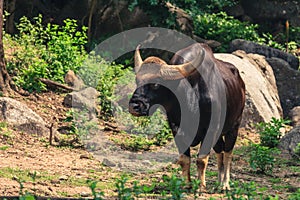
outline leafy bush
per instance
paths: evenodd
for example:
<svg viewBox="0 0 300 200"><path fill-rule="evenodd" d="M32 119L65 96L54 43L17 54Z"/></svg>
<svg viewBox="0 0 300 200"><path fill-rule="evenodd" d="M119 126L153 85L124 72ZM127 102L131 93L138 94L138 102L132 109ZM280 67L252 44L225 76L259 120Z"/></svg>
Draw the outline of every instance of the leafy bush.
<svg viewBox="0 0 300 200"><path fill-rule="evenodd" d="M13 75L13 79L18 86L30 91L41 91L46 89L44 85L39 80L39 78L45 78L60 82L63 82L64 76L70 68L76 72L81 65L86 56L86 53L83 46L87 43L86 29L84 26L79 31L75 20L66 19L63 26L59 26L54 24L48 24L45 27L42 23L42 16L40 15L34 18L34 23L25 17L22 17L17 27L19 34L13 37L5 34L8 48L12 49L13 53L12 58L8 59L7 66L9 72Z"/></svg>
<svg viewBox="0 0 300 200"><path fill-rule="evenodd" d="M150 16L152 25L180 30L180 29L177 23L175 14L169 12L167 7L165 5L166 1L156 0L130 0L128 8L131 10L138 6L144 10ZM234 0L169 0L170 3L184 10L192 16L192 17L199 14L217 12L221 11L224 7L233 5L238 1Z"/></svg>
<svg viewBox="0 0 300 200"><path fill-rule="evenodd" d="M285 126L284 125L290 122L289 120L280 119L272 118L270 122L267 123L263 122L259 123L257 126L258 132L260 136L261 145L263 146L272 148L277 146L279 143L280 138L281 140L282 134L280 131L281 128Z"/></svg>
<svg viewBox="0 0 300 200"><path fill-rule="evenodd" d="M205 39L209 39L218 41L222 43L222 45L217 51L225 52L228 48L229 43L233 40L238 38L248 40L254 41L258 41L259 37L257 31L258 25L249 24L245 22L241 22L235 19L231 16L228 16L225 12L221 12L216 14L207 14L199 15L195 16L194 21L195 29L195 34Z"/></svg>
<svg viewBox="0 0 300 200"><path fill-rule="evenodd" d="M274 154L279 154L280 151L278 149L266 147L267 146L262 146L257 144L253 144L252 146L252 150L251 150L249 162L250 162L250 166L255 170L262 173L271 173L273 170L275 159Z"/></svg>

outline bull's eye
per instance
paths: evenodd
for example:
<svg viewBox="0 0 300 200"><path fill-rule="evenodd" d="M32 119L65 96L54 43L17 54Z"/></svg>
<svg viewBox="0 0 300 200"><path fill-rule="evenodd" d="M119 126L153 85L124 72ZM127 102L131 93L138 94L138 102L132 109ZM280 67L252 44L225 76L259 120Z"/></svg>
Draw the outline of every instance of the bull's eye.
<svg viewBox="0 0 300 200"><path fill-rule="evenodd" d="M156 90L161 86L157 83L153 84L151 84L151 88L155 90Z"/></svg>

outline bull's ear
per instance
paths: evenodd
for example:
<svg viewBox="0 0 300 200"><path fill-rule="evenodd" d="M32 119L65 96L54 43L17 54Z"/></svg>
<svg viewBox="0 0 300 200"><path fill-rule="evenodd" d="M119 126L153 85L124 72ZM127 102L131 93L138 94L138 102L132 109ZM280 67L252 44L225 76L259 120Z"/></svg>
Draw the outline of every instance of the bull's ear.
<svg viewBox="0 0 300 200"><path fill-rule="evenodd" d="M136 73L140 70L141 66L143 63L143 61L141 57L139 49L140 47L140 46L139 44L136 48L134 59L135 68L134 66L134 68Z"/></svg>
<svg viewBox="0 0 300 200"><path fill-rule="evenodd" d="M201 46L198 50L197 48L198 53L196 54L197 56L191 61L183 64L177 65L167 65L167 64L162 66L160 72L161 78L165 79L166 80L174 80L181 79L187 77L197 69L202 63L204 59L205 55L205 51Z"/></svg>

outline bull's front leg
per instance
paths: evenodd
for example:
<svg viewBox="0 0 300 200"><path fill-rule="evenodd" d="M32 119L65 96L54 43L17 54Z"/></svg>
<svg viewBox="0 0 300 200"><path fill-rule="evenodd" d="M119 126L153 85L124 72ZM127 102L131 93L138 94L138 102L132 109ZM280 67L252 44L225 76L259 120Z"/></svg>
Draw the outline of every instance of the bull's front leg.
<svg viewBox="0 0 300 200"><path fill-rule="evenodd" d="M206 182L205 178L206 170L208 163L209 155L205 155L207 156L201 158L197 158L196 165L197 163L198 178L199 178L201 182L200 189L203 191L207 190L206 189Z"/></svg>
<svg viewBox="0 0 300 200"><path fill-rule="evenodd" d="M232 151L228 152L224 152L224 159L223 157L224 165L224 177L223 182L221 182L223 186L222 189L225 190L230 190L230 184L229 186L230 178L230 170L232 159Z"/></svg>
<svg viewBox="0 0 300 200"><path fill-rule="evenodd" d="M221 184L223 183L224 177L224 153L222 152L220 153L216 153L217 160L218 174L218 183Z"/></svg>
<svg viewBox="0 0 300 200"><path fill-rule="evenodd" d="M191 181L190 174L190 170L191 160L190 156L188 156L184 154L181 154L179 158L178 163L181 167L182 169L182 175L185 179L186 178L187 185L189 185Z"/></svg>

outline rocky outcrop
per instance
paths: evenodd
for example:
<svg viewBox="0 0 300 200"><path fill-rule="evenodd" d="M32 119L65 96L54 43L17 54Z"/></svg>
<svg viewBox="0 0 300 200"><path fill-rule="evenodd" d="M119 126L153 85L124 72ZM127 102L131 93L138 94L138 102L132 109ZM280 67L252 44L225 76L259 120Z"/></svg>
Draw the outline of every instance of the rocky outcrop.
<svg viewBox="0 0 300 200"><path fill-rule="evenodd" d="M282 110L279 99L276 84L275 78L271 67L265 60L263 56L255 54L247 54L242 51L238 51L233 54L215 54L216 58L233 64L238 68L241 76L245 83L246 87L246 101L245 108L243 114L242 127L250 128L252 124L264 121L265 122L269 122L272 117L278 118L282 117Z"/></svg>
<svg viewBox="0 0 300 200"><path fill-rule="evenodd" d="M290 155L294 155L295 154L295 150L297 146L300 142L300 126L297 126L286 134L280 141L279 146L280 149L290 154Z"/></svg>
<svg viewBox="0 0 300 200"><path fill-rule="evenodd" d="M5 97L1 97L0 100L0 120L6 121L8 123L12 125L19 130L25 132L29 134L36 134L41 136L49 133L49 129L47 127L46 129L46 124L44 120L37 114L29 108L24 104L16 100L9 98Z"/></svg>
<svg viewBox="0 0 300 200"><path fill-rule="evenodd" d="M268 58L267 60L268 62L272 67L275 75L277 87L283 110L284 117L288 117L290 110L297 106L300 106L300 71L292 69L287 62L281 59L272 57L274 58Z"/></svg>
<svg viewBox="0 0 300 200"><path fill-rule="evenodd" d="M298 70L299 66L299 59L293 55L282 51L277 49L272 48L264 45L260 45L254 42L244 40L240 39L235 39L237 40L234 40L230 43L229 52L233 52L237 50L242 50L246 52L247 53L253 53L262 55L266 57L267 58L271 58L276 57L274 58L279 58L286 61L290 66L292 68Z"/></svg>

